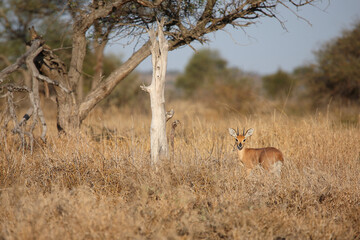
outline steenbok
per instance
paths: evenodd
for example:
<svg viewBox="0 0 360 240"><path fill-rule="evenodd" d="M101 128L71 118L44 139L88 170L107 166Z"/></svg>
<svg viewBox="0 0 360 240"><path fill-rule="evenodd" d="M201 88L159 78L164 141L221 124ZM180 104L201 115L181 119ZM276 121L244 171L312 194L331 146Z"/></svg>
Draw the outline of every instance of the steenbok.
<svg viewBox="0 0 360 240"><path fill-rule="evenodd" d="M238 154L240 161L244 164L248 176L252 169L259 165L263 167L264 169L275 173L280 176L282 166L284 161L283 155L280 150L273 147L259 148L244 148L246 140L253 134L254 130L253 128L248 129L245 134L244 130L242 134L229 127L229 134L234 137L236 142L235 143L238 150Z"/></svg>

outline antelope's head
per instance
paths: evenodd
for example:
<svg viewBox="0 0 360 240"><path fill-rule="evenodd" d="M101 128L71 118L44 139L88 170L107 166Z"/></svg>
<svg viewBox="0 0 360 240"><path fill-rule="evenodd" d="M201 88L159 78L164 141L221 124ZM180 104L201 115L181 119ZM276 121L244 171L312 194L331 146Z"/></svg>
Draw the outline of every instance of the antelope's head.
<svg viewBox="0 0 360 240"><path fill-rule="evenodd" d="M253 128L248 129L245 133L245 129L244 129L242 134L239 133L239 129L238 128L236 132L234 129L230 128L229 129L229 134L235 138L235 144L239 150L242 150L244 148L245 142L249 136L250 137L253 134L254 130Z"/></svg>

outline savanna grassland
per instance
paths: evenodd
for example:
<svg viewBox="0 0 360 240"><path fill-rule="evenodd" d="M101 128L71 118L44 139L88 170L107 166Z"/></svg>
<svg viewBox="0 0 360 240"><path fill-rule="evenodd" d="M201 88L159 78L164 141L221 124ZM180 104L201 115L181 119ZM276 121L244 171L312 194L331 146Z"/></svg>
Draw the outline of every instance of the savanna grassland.
<svg viewBox="0 0 360 240"><path fill-rule="evenodd" d="M156 171L150 164L149 115L124 110L120 111L113 109L106 112L95 111L85 122L80 133L74 133L58 137L53 120L48 120L49 130L47 143L43 145L38 138L32 156L29 150L20 151L18 138L8 131L6 139L2 130L0 146L0 239L360 239L360 129L358 124L341 124L332 117L330 109L328 114L310 114L306 117L291 117L276 111L266 114L220 114L213 110L207 110L196 104L189 107L183 104L174 105L175 117L182 123L176 128L174 153L171 159L161 163ZM228 133L228 127L252 128L256 130L247 145L253 147L275 146L285 154L285 164L280 178L257 169L247 178L233 146L233 139Z"/></svg>

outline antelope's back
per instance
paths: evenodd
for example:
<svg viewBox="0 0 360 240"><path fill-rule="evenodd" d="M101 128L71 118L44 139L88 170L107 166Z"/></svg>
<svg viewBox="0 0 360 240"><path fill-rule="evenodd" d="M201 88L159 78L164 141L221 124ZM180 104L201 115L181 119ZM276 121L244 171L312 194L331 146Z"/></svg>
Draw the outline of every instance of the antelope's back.
<svg viewBox="0 0 360 240"><path fill-rule="evenodd" d="M261 164L264 168L268 169L274 164L277 162L279 162L283 163L284 161L283 155L281 151L273 147L266 147L268 148L263 148L260 155L260 159L259 159Z"/></svg>

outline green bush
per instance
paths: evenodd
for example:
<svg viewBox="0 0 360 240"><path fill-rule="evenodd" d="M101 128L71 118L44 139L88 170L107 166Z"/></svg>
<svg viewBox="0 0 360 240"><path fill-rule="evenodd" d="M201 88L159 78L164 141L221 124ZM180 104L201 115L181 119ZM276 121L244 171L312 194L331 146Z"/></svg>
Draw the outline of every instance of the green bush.
<svg viewBox="0 0 360 240"><path fill-rule="evenodd" d="M294 78L289 74L280 69L275 73L270 75L267 75L262 78L263 82L263 87L267 96L273 99L283 99L286 97L291 95L294 85Z"/></svg>
<svg viewBox="0 0 360 240"><path fill-rule="evenodd" d="M316 59L316 63L312 73L309 77L308 86L317 103L326 103L330 101L330 99L355 103L359 104L360 96L360 21L354 25L353 29L344 31L341 36L326 43L315 53Z"/></svg>

